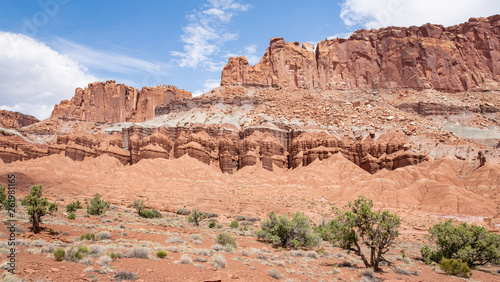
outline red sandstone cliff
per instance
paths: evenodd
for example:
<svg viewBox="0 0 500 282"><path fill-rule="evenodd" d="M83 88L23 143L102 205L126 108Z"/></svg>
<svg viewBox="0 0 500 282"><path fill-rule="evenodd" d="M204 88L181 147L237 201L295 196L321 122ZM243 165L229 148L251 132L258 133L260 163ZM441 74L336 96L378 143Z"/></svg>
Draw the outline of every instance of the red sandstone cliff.
<svg viewBox="0 0 500 282"><path fill-rule="evenodd" d="M222 71L221 85L248 85L270 87L289 87L323 89L352 89L397 88L433 89L449 91L480 90L492 90L500 88L500 14L486 18L471 18L468 22L446 28L440 25L427 24L420 27L389 27L376 30L358 30L348 39L340 39L326 40L319 43L315 52L312 44L287 43L281 38L272 38L270 44L260 62L251 67L245 57L232 57Z"/></svg>
<svg viewBox="0 0 500 282"><path fill-rule="evenodd" d="M123 84L118 84L114 81L90 83L85 89L77 88L75 91L75 96L70 100L64 100L58 105L55 106L50 118L60 118L82 120L86 121L114 123L130 121L131 122L140 122L154 117L154 111L156 106L168 104L169 101L176 98L188 98L193 96L189 91L183 90L171 85L166 86L162 85L154 87L145 87L140 90Z"/></svg>
<svg viewBox="0 0 500 282"><path fill-rule="evenodd" d="M7 111L3 110L0 110L0 127L7 128L18 128L30 125L35 123L39 121L38 119L30 115L26 115L16 112Z"/></svg>

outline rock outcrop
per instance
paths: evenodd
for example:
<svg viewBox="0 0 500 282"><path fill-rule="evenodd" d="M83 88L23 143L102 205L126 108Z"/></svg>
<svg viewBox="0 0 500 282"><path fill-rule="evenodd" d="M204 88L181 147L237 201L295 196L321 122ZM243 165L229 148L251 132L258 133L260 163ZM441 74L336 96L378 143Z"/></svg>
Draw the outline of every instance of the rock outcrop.
<svg viewBox="0 0 500 282"><path fill-rule="evenodd" d="M30 115L20 114L22 113L8 111L4 110L0 110L0 127L11 129L10 128L16 129L33 124L39 121L38 119Z"/></svg>
<svg viewBox="0 0 500 282"><path fill-rule="evenodd" d="M468 22L446 28L440 25L427 24L420 27L389 27L376 30L358 30L347 39L333 39L319 42L316 49L310 44L288 43L281 38L272 38L270 44L260 62L251 67L245 57L232 57L222 71L221 85L233 85L275 87L293 87L307 89L361 89L396 88L433 89L446 91L497 90L500 85L500 14L485 18L471 18Z"/></svg>
<svg viewBox="0 0 500 282"><path fill-rule="evenodd" d="M75 91L75 96L70 100L64 100L58 105L55 106L50 118L58 118L78 120L107 123L130 122L140 122L154 117L155 113L155 107L167 104L172 100L178 98L188 98L192 96L190 92L183 90L171 85L161 85L154 87L145 87L140 90L123 84L118 84L112 81L91 83L84 89L78 87Z"/></svg>

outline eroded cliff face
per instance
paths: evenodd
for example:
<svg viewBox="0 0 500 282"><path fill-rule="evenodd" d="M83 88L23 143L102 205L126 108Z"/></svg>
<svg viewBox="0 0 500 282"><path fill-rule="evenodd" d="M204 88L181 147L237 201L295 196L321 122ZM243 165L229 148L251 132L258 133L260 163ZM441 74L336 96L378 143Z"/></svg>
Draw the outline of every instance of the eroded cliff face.
<svg viewBox="0 0 500 282"><path fill-rule="evenodd" d="M116 123L121 122L140 122L154 117L154 111L156 106L168 104L172 100L178 98L188 98L192 96L190 92L183 90L171 85L162 85L154 87L145 87L140 90L123 84L118 84L112 81L90 83L85 89L77 88L75 91L75 96L70 100L64 100L58 105L55 106L50 118L58 118L79 120L97 122Z"/></svg>
<svg viewBox="0 0 500 282"><path fill-rule="evenodd" d="M38 119L33 116L29 115L22 114L17 112L13 112L4 110L0 110L0 127L17 129L21 127L27 126L35 123L39 121Z"/></svg>
<svg viewBox="0 0 500 282"><path fill-rule="evenodd" d="M123 129L121 134L117 133L111 135L71 134L58 136L54 144L43 146L31 144L19 137L0 135L0 158L5 163L20 161L61 153L74 160L81 161L89 157L96 157L106 154L116 158L123 164L134 164L143 159L160 158L169 159L180 158L186 154L204 163L218 168L223 172L231 174L244 167L257 165L272 172L275 167L288 169L308 165L317 160L326 159L340 152L348 159L368 172L373 173L384 168L391 170L400 167L419 163L428 159L427 155L412 151L405 136L399 133L388 133L375 137L375 132L361 140L351 140L345 137L341 138L323 131L305 131L253 128L238 132L213 130L205 127L191 128L187 127L147 129L140 127L129 127Z"/></svg>
<svg viewBox="0 0 500 282"><path fill-rule="evenodd" d="M251 67L245 57L232 57L224 68L221 77L221 85L233 85L275 87L293 87L307 89L360 89L395 88L433 89L446 91L491 90L499 89L500 83L500 14L485 18L471 18L468 22L446 28L440 25L427 24L420 27L391 27L374 30L359 30L353 33L349 39L335 39L318 42L316 52L311 44L287 43L281 38L272 38L270 44L260 62Z"/></svg>

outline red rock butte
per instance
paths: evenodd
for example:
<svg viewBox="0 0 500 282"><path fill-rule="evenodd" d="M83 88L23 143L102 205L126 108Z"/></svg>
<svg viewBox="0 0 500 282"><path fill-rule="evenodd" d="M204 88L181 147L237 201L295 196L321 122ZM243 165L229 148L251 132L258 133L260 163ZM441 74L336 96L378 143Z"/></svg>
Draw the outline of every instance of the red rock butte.
<svg viewBox="0 0 500 282"><path fill-rule="evenodd" d="M176 98L188 98L192 97L191 92L183 90L171 85L161 85L154 87L144 87L140 91L136 88L117 83L113 80L110 81L90 83L85 89L77 88L75 91L75 96L70 100L64 100L58 105L55 106L50 118L59 118L98 122L116 123L123 122L140 122L154 117L154 111L157 106L166 104Z"/></svg>
<svg viewBox="0 0 500 282"><path fill-rule="evenodd" d="M444 28L440 25L428 24L418 27L390 27L378 29L356 31L347 39L333 39L319 42L316 49L310 43L288 43L282 38L272 38L270 44L260 62L251 67L245 57L231 57L222 72L221 85L232 85L274 87L294 87L306 89L388 89L399 88L432 89L444 91L495 90L499 88L500 78L500 14L485 18L471 18L468 22Z"/></svg>

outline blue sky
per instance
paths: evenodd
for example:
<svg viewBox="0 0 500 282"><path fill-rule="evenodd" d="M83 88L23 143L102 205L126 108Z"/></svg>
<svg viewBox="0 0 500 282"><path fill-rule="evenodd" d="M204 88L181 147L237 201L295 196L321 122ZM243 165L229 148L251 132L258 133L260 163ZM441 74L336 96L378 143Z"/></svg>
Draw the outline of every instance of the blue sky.
<svg viewBox="0 0 500 282"><path fill-rule="evenodd" d="M47 118L55 104L72 97L76 87L84 87L91 82L112 79L138 88L160 84L171 84L190 91L198 95L219 85L221 71L230 56L245 55L252 65L259 61L272 37L284 37L286 41L308 42L313 43L335 36L345 37L358 28L377 28L392 25L406 26L424 24L428 22L451 25L465 21L470 17L488 16L500 12L500 1L494 0L422 1L398 0L346 0L338 1L326 0L308 1L254 0L142 1L111 1L41 0L37 1L19 0L0 0L0 108L34 115L39 118Z"/></svg>

